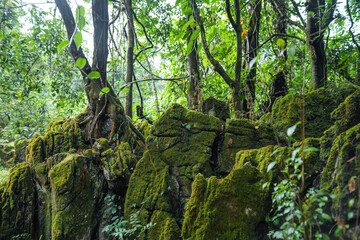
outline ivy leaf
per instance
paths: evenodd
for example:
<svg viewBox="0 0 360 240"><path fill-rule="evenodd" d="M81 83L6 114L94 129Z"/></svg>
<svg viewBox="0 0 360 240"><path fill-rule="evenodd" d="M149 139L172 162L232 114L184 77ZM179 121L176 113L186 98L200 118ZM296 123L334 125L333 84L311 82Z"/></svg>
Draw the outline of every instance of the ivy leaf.
<svg viewBox="0 0 360 240"><path fill-rule="evenodd" d="M85 21L84 17L81 17L79 21L78 27L80 31L81 30L83 29L85 25Z"/></svg>
<svg viewBox="0 0 360 240"><path fill-rule="evenodd" d="M267 173L268 172L273 169L273 167L277 164L274 160L274 162L272 162L268 165L267 169Z"/></svg>
<svg viewBox="0 0 360 240"><path fill-rule="evenodd" d="M82 36L81 32L77 31L79 32L76 32L74 39L76 45L78 50L79 50L81 44L83 39Z"/></svg>
<svg viewBox="0 0 360 240"><path fill-rule="evenodd" d="M285 46L285 40L284 40L280 38L278 39L277 40L277 44L279 47L284 48Z"/></svg>
<svg viewBox="0 0 360 240"><path fill-rule="evenodd" d="M100 78L100 73L96 71L91 72L88 76L89 78L94 79Z"/></svg>
<svg viewBox="0 0 360 240"><path fill-rule="evenodd" d="M69 44L69 40L65 40L63 41L58 45L57 50L58 48L58 53L60 53L60 52L63 48Z"/></svg>
<svg viewBox="0 0 360 240"><path fill-rule="evenodd" d="M78 58L76 62L77 66L81 69L85 66L86 62L86 59L82 58Z"/></svg>

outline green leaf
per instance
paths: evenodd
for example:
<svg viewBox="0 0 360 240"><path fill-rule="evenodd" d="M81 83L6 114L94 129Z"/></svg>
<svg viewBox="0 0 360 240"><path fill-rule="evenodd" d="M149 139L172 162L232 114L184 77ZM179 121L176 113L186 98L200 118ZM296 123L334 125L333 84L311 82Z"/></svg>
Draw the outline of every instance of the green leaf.
<svg viewBox="0 0 360 240"><path fill-rule="evenodd" d="M79 49L83 39L82 36L81 32L79 31L77 32L76 33L74 39L75 43L77 47L77 49Z"/></svg>
<svg viewBox="0 0 360 240"><path fill-rule="evenodd" d="M353 198L349 200L348 205L350 207L352 207L354 205L355 201L355 199Z"/></svg>
<svg viewBox="0 0 360 240"><path fill-rule="evenodd" d="M194 41L199 35L200 33L200 29L196 29L192 34L190 40L190 41Z"/></svg>
<svg viewBox="0 0 360 240"><path fill-rule="evenodd" d="M195 42L191 41L190 41L187 46L187 55L189 55L193 48L193 43Z"/></svg>
<svg viewBox="0 0 360 240"><path fill-rule="evenodd" d="M120 95L122 95L128 92L129 92L129 88L127 88L123 89L120 93Z"/></svg>
<svg viewBox="0 0 360 240"><path fill-rule="evenodd" d="M277 164L274 160L274 162L272 162L268 165L267 169L267 173L268 172L273 169L273 167Z"/></svg>
<svg viewBox="0 0 360 240"><path fill-rule="evenodd" d="M69 40L65 40L63 41L58 45L57 50L58 48L58 53L60 53L60 52L63 48L69 44Z"/></svg>
<svg viewBox="0 0 360 240"><path fill-rule="evenodd" d="M321 215L322 218L329 221L330 222L332 222L332 220L331 216L327 215L329 214L323 213Z"/></svg>
<svg viewBox="0 0 360 240"><path fill-rule="evenodd" d="M288 51L288 55L293 58L295 55L296 51L295 47L289 47Z"/></svg>
<svg viewBox="0 0 360 240"><path fill-rule="evenodd" d="M81 30L83 29L85 25L85 21L84 17L81 17L79 21L78 27L80 31Z"/></svg>
<svg viewBox="0 0 360 240"><path fill-rule="evenodd" d="M287 129L287 136L290 136L288 137L292 136L296 129L297 125L296 123L295 125L294 125L291 127Z"/></svg>
<svg viewBox="0 0 360 240"><path fill-rule="evenodd" d="M78 58L76 62L77 66L81 69L85 66L86 62L86 59L82 58Z"/></svg>
<svg viewBox="0 0 360 240"><path fill-rule="evenodd" d="M286 41L280 38L278 39L277 40L277 45L282 48L284 48L286 43L284 42Z"/></svg>
<svg viewBox="0 0 360 240"><path fill-rule="evenodd" d="M100 78L100 73L96 71L91 72L88 76L89 78L94 79Z"/></svg>
<svg viewBox="0 0 360 240"><path fill-rule="evenodd" d="M348 212L348 217L347 215L348 220L350 220L354 217L354 213L352 212Z"/></svg>
<svg viewBox="0 0 360 240"><path fill-rule="evenodd" d="M100 97L102 94L105 94L109 92L111 90L107 87L103 88L99 94Z"/></svg>
<svg viewBox="0 0 360 240"><path fill-rule="evenodd" d="M83 6L79 6L76 10L76 21L77 21L79 17L79 13L80 11L80 16L83 17L85 16L85 8Z"/></svg>
<svg viewBox="0 0 360 240"><path fill-rule="evenodd" d="M311 151L315 152L320 151L318 148L314 147L306 147L304 151L305 152L311 152Z"/></svg>
<svg viewBox="0 0 360 240"><path fill-rule="evenodd" d="M185 15L189 15L193 13L192 9L188 9L182 12L184 16Z"/></svg>

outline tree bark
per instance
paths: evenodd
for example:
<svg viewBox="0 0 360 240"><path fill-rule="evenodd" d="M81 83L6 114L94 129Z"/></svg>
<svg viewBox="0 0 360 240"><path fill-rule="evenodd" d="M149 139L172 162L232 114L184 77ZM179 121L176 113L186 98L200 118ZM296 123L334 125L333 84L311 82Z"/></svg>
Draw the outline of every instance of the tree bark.
<svg viewBox="0 0 360 240"><path fill-rule="evenodd" d="M324 41L323 39L325 30L326 30L333 19L333 15L335 10L337 1L336 0L332 0L332 2L326 4L324 0L307 0L306 5L307 21L305 31L307 38L308 46L308 50L310 55L311 65L311 74L310 89L316 89L325 86L327 81L327 76L326 55L324 47Z"/></svg>
<svg viewBox="0 0 360 240"><path fill-rule="evenodd" d="M94 28L94 44L93 63L91 67L81 48L77 49L74 42L70 42L70 51L75 61L80 57L86 59L86 65L81 71L83 78L88 101L88 108L85 115L82 119L80 123L86 134L86 138L92 143L93 138L105 137L111 141L116 137L121 138L125 141L131 139L130 128L143 140L143 136L136 130L128 120L125 114L123 107L118 99L111 86L108 84L106 76L108 50L107 46L108 34L108 0L92 0L92 9ZM68 37L69 41L77 27L71 10L66 0L54 0L60 12L66 27ZM98 71L101 77L97 79L89 79L88 74L92 71ZM103 87L109 87L109 92L100 96L99 95Z"/></svg>
<svg viewBox="0 0 360 240"><path fill-rule="evenodd" d="M128 42L127 53L126 62L127 66L126 71L126 76L125 80L126 84L129 84L129 90L126 95L125 112L130 118L132 118L133 92L133 85L129 83L131 83L134 70L134 65L133 61L134 53L133 55L134 49L134 32L135 32L133 19L132 0L126 0L125 2L125 6L128 19L127 25L128 29Z"/></svg>
<svg viewBox="0 0 360 240"><path fill-rule="evenodd" d="M201 101L200 75L199 70L199 66L197 48L197 37L193 40L191 40L191 37L194 32L195 28L191 28L191 26L187 27L187 31L192 31L191 35L187 38L187 44L191 44L190 41L194 41L193 42L192 46L193 46L191 51L187 57L188 66L189 78L188 102L188 107L193 110L200 111ZM189 21L191 15L187 15L187 21Z"/></svg>
<svg viewBox="0 0 360 240"><path fill-rule="evenodd" d="M270 101L269 110L271 110L273 104L278 97L287 95L288 90L287 86L286 73L286 69L284 68L287 60L287 51L279 46L277 53L278 63L278 67L277 72L273 81L271 87ZM274 0L271 1L273 8L276 13L276 23L275 34L286 34L286 28L287 22L286 24L287 13L286 0ZM285 37L285 48L287 45L287 41Z"/></svg>
<svg viewBox="0 0 360 240"><path fill-rule="evenodd" d="M250 67L250 65L257 56L257 52L259 35L261 6L261 0L257 0L254 4L251 5L251 16L249 24L249 28L246 41L245 40L246 46L246 52L245 61L250 69L248 74L246 77L246 83L249 94L243 94L248 97L243 101L243 109L249 118L250 117L250 113L253 109L255 98L255 86L256 70L257 66L256 61Z"/></svg>

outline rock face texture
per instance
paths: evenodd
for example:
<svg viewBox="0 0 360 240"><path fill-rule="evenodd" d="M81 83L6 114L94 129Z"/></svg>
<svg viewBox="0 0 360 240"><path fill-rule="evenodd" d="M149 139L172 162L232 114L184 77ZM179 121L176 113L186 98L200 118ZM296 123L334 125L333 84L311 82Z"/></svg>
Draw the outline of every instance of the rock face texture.
<svg viewBox="0 0 360 240"><path fill-rule="evenodd" d="M114 215L119 214L127 220L137 217L143 226L149 223L156 224L139 235L136 239L245 239L267 239L268 226L265 219L271 212L271 198L274 184L282 180L284 165L294 150L304 147L316 147L321 151L304 153L306 187L313 186L338 196L326 206L334 221L346 222L351 227L344 237L352 238L356 232L357 214L350 214L357 211L359 199L360 123L360 90L352 84L344 84L337 87L323 88L302 96L290 95L278 99L273 106L273 112L262 121L254 122L244 119L223 119L189 110L177 104L172 105L150 128L146 121L136 124L141 132L148 137L142 150L135 142L110 142L106 139L98 139L91 145L86 140L78 119L56 119L50 123L44 136L37 134L31 139L26 151L26 160L12 167L8 178L0 183L0 239L111 239L102 229L110 224ZM301 143L301 132L297 129L290 141L286 136L287 129L301 120L301 101L305 101L305 123L306 139ZM119 196L118 210L108 213L106 198L108 194ZM277 163L271 171L267 171L269 164L273 161ZM349 207L350 200L356 203Z"/></svg>

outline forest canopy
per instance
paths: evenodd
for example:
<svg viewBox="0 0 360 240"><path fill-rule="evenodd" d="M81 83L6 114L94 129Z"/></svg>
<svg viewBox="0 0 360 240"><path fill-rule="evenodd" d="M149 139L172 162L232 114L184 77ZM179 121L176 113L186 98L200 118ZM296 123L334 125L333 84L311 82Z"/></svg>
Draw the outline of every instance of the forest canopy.
<svg viewBox="0 0 360 240"><path fill-rule="evenodd" d="M171 104L176 102L195 110L200 110L204 99L212 97L228 102L233 117L244 116L255 120L270 111L275 99L288 93L304 93L323 86L343 82L360 83L360 65L359 2L354 0L343 2L322 0L294 1L279 0L243 2L239 1L191 0L163 1L87 1L81 2L58 0L53 3L32 3L3 0L0 6L1 46L0 79L0 138L13 139L23 136L29 138L36 132L43 132L48 122L58 116L73 117L83 111L88 104L96 104L98 98L121 102L127 115L135 120L140 116L155 119ZM95 115L101 112L102 105L93 108Z"/></svg>

